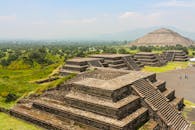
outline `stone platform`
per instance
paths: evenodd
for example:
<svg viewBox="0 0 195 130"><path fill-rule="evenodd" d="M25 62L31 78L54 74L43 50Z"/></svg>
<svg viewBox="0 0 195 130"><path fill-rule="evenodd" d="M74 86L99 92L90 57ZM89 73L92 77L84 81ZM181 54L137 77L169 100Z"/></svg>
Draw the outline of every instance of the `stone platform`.
<svg viewBox="0 0 195 130"><path fill-rule="evenodd" d="M129 54L98 54L96 55L91 55L90 57L98 58L102 58L104 59L104 63L108 65L111 68L121 69L132 70L139 70L143 67L143 63L142 65L139 61L135 61L131 55Z"/></svg>
<svg viewBox="0 0 195 130"><path fill-rule="evenodd" d="M65 65L61 68L60 73L61 75L65 75L73 73L78 74L84 72L90 67L103 67L103 59L101 58L84 58L76 57L78 58L74 58L66 61Z"/></svg>
<svg viewBox="0 0 195 130"><path fill-rule="evenodd" d="M156 80L156 74L137 71L120 70L100 67L95 70L83 73L70 80L58 87L48 90L39 97L29 98L27 102L21 100L11 111L10 114L14 116L36 124L46 129L65 130L71 130L70 123L68 122L74 122L73 124L78 130L82 129L91 130L135 130L145 125L149 126L151 130L159 130L163 129L170 130L184 130L188 128L189 124L179 112L183 106L183 98L175 98L175 90L166 88L166 81ZM81 129L77 127L81 125Z"/></svg>
<svg viewBox="0 0 195 130"><path fill-rule="evenodd" d="M189 60L188 56L187 55L184 51L180 50L167 50L169 51L165 51L164 50L163 55L167 61L177 61L184 62Z"/></svg>
<svg viewBox="0 0 195 130"><path fill-rule="evenodd" d="M159 55L151 52L138 52L140 53L136 53L134 56L135 59L145 65L150 66L162 66L166 64L168 62Z"/></svg>

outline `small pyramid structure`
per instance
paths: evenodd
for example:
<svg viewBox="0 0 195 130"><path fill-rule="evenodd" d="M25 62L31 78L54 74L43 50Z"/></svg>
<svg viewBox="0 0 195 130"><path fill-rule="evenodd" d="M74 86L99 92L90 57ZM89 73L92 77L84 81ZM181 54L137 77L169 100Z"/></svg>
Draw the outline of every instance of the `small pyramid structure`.
<svg viewBox="0 0 195 130"><path fill-rule="evenodd" d="M83 73L75 77L55 88L49 89L39 96L22 99L11 109L10 113L11 115L40 126L46 129L53 130L135 130L140 128L140 126L149 127L148 130L186 130L190 125L188 121L178 112L183 108L183 98L179 98L175 96L175 90L166 88L166 82L161 80L156 79L156 74L154 73L135 71L120 70L108 68L102 68L100 67L95 70ZM77 127L77 123L82 129L72 128ZM71 121L76 122L70 126Z"/></svg>
<svg viewBox="0 0 195 130"><path fill-rule="evenodd" d="M184 51L180 50L168 50L163 52L164 58L168 61L176 61L183 62L188 61L189 57L188 59L188 56Z"/></svg>
<svg viewBox="0 0 195 130"><path fill-rule="evenodd" d="M135 59L145 65L150 66L159 66L157 67L165 65L167 62L164 58L163 60L163 57L157 54L150 52L138 52L140 53L136 53L134 56Z"/></svg>
<svg viewBox="0 0 195 130"><path fill-rule="evenodd" d="M180 34L169 29L164 28L160 28L162 29L159 29L147 34L144 36L140 38L139 38L131 43L127 44L129 45L142 46L166 46L166 45L170 46L174 46L178 44L182 45L183 46L189 46L194 44L194 40L193 42L192 40L181 35Z"/></svg>

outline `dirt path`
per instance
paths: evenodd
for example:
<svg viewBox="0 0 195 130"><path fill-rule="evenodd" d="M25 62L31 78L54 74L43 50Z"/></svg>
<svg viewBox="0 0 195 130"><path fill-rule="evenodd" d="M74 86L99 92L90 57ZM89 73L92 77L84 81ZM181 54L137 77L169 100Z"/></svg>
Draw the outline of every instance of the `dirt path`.
<svg viewBox="0 0 195 130"><path fill-rule="evenodd" d="M176 70L168 72L162 73L158 73L157 76L158 79L165 80L167 84L166 86L169 88L174 88L176 91L176 96L183 97L188 100L195 102L195 67L189 67L189 68L181 70ZM187 75L187 78L185 78L185 75Z"/></svg>

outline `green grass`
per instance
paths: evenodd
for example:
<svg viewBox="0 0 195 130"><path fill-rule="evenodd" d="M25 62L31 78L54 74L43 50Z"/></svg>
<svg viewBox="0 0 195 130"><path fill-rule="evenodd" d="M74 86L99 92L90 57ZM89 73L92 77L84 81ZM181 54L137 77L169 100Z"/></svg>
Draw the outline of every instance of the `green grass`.
<svg viewBox="0 0 195 130"><path fill-rule="evenodd" d="M9 116L9 115L2 113L0 113L0 129L3 130L42 130L42 129L38 127L31 124L29 124L23 121Z"/></svg>
<svg viewBox="0 0 195 130"><path fill-rule="evenodd" d="M53 65L42 67L38 67L30 69L14 70L0 68L0 107L9 108L13 106L15 102L7 103L5 103L5 97L10 93L16 94L19 97L23 97L21 96L27 95L38 89L42 87L42 86L35 83L30 82L30 81L39 79L44 78L45 78L60 64L53 64Z"/></svg>
<svg viewBox="0 0 195 130"><path fill-rule="evenodd" d="M160 73L169 71L179 69L184 69L188 67L189 66L189 62L169 62L168 64L164 66L158 67L145 66L142 71L151 72Z"/></svg>
<svg viewBox="0 0 195 130"><path fill-rule="evenodd" d="M195 103L192 102L188 100L184 100L185 107L184 108L183 112L182 113L185 118L188 119L188 116L190 113L195 107ZM191 124L195 124L195 120L191 120L191 122L190 120Z"/></svg>

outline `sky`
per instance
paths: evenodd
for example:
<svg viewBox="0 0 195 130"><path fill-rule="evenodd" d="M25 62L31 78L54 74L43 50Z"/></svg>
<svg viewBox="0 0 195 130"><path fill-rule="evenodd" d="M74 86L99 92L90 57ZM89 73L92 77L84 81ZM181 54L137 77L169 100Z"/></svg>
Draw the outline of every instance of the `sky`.
<svg viewBox="0 0 195 130"><path fill-rule="evenodd" d="M190 32L195 32L195 0L0 0L0 38L4 38L43 39L61 39L88 38L106 34L115 33L121 32L129 30L134 30L140 28L148 28L156 26L162 27L167 26L171 26Z"/></svg>

